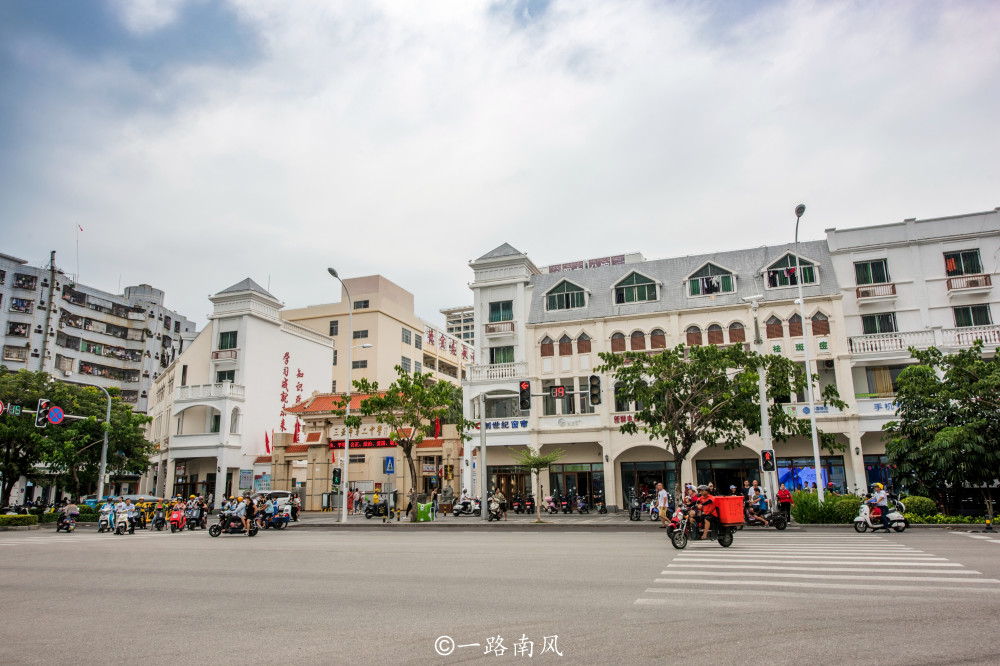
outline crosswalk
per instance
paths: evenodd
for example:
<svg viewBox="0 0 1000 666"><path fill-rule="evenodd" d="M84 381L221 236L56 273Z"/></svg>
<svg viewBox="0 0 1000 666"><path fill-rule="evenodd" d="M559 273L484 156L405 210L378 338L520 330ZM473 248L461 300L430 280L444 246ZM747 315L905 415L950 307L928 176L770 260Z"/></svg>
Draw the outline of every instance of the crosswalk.
<svg viewBox="0 0 1000 666"><path fill-rule="evenodd" d="M152 532L138 531L134 534L118 535L111 534L83 533L66 534L62 533L47 533L28 536L8 537L0 538L0 549L29 545L53 545L83 543L92 541L139 540L157 536Z"/></svg>
<svg viewBox="0 0 1000 666"><path fill-rule="evenodd" d="M634 603L638 605L685 604L699 598L701 603L730 606L747 602L745 597L776 597L776 604L791 598L815 597L817 591L824 595L835 594L844 597L865 596L876 590L879 594L920 595L1000 595L1000 579L990 578L957 562L897 542L884 536L846 534L796 534L739 533L731 547L723 548L716 542L691 542L685 550L675 552L661 573Z"/></svg>

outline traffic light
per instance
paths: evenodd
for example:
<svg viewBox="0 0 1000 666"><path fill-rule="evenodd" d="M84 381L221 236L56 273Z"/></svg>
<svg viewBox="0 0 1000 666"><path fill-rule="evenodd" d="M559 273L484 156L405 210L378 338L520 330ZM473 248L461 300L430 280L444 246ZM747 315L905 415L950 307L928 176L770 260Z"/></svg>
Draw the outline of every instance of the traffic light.
<svg viewBox="0 0 1000 666"><path fill-rule="evenodd" d="M339 467L334 467L332 471L332 484L335 486L339 486L341 483L341 479L342 469Z"/></svg>
<svg viewBox="0 0 1000 666"><path fill-rule="evenodd" d="M530 411L531 405L531 388L530 381L526 380L521 380L519 384L519 404L520 410L525 412Z"/></svg>
<svg viewBox="0 0 1000 666"><path fill-rule="evenodd" d="M50 407L50 401L46 399L40 399L39 398L35 416L35 427L40 428L45 428L48 422L48 415Z"/></svg>
<svg viewBox="0 0 1000 666"><path fill-rule="evenodd" d="M601 383L600 376L595 374L596 375L590 375L589 380L589 394L590 404L595 406L601 404Z"/></svg>
<svg viewBox="0 0 1000 666"><path fill-rule="evenodd" d="M761 455L761 469L766 472L775 471L774 450L762 450Z"/></svg>

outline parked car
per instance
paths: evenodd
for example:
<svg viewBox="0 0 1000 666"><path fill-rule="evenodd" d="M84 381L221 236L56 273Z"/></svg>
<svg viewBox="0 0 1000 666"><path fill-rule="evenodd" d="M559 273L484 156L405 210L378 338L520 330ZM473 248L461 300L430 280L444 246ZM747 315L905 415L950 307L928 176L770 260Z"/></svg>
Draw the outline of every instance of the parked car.
<svg viewBox="0 0 1000 666"><path fill-rule="evenodd" d="M290 498L292 494L290 491L274 490L276 491L258 492L253 494L252 499L256 500L259 498L269 498L276 501L279 508L281 511L290 502Z"/></svg>

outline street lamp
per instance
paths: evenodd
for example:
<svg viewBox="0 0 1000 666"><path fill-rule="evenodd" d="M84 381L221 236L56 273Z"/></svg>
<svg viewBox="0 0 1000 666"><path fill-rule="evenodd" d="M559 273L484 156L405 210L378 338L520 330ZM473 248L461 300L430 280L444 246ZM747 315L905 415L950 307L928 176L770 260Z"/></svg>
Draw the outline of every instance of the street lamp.
<svg viewBox="0 0 1000 666"><path fill-rule="evenodd" d="M771 449L772 439L769 422L766 385L766 369L763 363L763 340L759 326L758 311L759 301L763 300L764 296L759 294L743 298L744 302L749 302L754 324L754 343L756 352L761 358L761 365L758 369L758 384L761 420L761 427L760 434L763 444L763 449ZM771 498L776 497L777 487L768 473L765 480L766 486L770 486Z"/></svg>
<svg viewBox="0 0 1000 666"><path fill-rule="evenodd" d="M795 277L798 288L798 301L803 332L804 354L806 368L807 392L814 462L814 467L816 475L817 495L819 502L824 502L824 489L821 471L819 446L815 415L815 408L811 374L809 330L806 325L806 313L802 286L803 278L799 259L798 242L798 234L800 218L804 213L806 208L804 204L799 204L795 209L796 220L795 235L795 252L796 266Z"/></svg>
<svg viewBox="0 0 1000 666"><path fill-rule="evenodd" d="M107 401L105 424L103 430L103 440L100 465L99 470L99 475L97 501L99 502L104 496L104 490L107 458L108 440L108 432L110 427L111 407L111 398L107 390L103 387L98 385L75 381L61 380L66 383L92 387L100 389L105 394Z"/></svg>
<svg viewBox="0 0 1000 666"><path fill-rule="evenodd" d="M348 486L350 435L350 428L348 427L345 434L345 448L342 483L341 488L342 502L341 523L347 523L347 505L346 494ZM351 386L351 373L352 367L351 350L356 347L365 348L372 348L371 344L352 345L349 341L347 348L347 388L345 406L345 418L350 415ZM348 332L348 339L353 340L352 318L353 304L349 290L334 268L330 267L328 270L329 274L340 282L347 297L349 309Z"/></svg>

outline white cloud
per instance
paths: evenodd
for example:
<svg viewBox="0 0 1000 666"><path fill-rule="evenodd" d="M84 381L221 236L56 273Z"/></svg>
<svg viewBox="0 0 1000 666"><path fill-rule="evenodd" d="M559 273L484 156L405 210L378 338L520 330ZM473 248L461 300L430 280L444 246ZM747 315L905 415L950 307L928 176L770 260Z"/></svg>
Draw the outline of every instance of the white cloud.
<svg viewBox="0 0 1000 666"><path fill-rule="evenodd" d="M170 25L177 19L180 11L190 0L111 0L112 6L118 15L123 25L130 31L136 34L146 34L154 32Z"/></svg>
<svg viewBox="0 0 1000 666"><path fill-rule="evenodd" d="M294 3L245 0L234 5L244 25L261 39L264 57L241 67L179 63L150 77L132 70L126 57L68 61L53 104L37 115L52 133L24 159L53 195L17 204L41 226L79 222L88 230L84 262L101 285L147 280L168 291L169 301L198 318L208 309L204 296L250 274L293 306L328 300L338 293L324 271L332 263L346 276L380 272L414 292L422 315L433 319L437 308L469 301L467 261L508 240L541 264L633 250L657 257L789 241L795 203L808 203L804 237L821 238L823 229L967 212L1000 206L996 198L1000 67L1000 10L986 4L876 4L796 2L771 6L744 20L722 24L702 4L558 3L524 28L477 3ZM129 26L161 26L178 15L176 4L147 10ZM51 235L32 242L47 250Z"/></svg>

